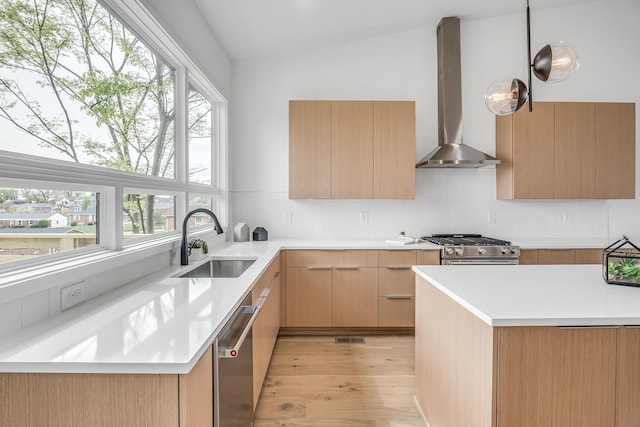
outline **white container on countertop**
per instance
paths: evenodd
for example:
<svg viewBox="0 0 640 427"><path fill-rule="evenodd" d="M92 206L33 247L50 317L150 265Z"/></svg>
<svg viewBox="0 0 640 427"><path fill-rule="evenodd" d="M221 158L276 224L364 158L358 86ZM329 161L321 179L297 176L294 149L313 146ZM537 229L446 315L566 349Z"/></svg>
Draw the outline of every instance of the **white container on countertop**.
<svg viewBox="0 0 640 427"><path fill-rule="evenodd" d="M249 241L250 239L250 227L245 223L239 223L235 225L234 230L234 241L239 242L245 241Z"/></svg>

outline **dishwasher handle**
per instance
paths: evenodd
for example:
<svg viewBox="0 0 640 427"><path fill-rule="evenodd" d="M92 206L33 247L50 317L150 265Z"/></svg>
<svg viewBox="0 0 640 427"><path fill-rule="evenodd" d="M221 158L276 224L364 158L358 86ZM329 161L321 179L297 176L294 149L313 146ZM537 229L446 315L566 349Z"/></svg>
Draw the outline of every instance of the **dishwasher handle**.
<svg viewBox="0 0 640 427"><path fill-rule="evenodd" d="M256 306L243 306L241 310L245 313L253 312L235 344L231 346L220 347L218 351L218 358L234 358L238 356L239 349L241 348L247 336L250 331L270 293L271 288L266 288L263 292Z"/></svg>
<svg viewBox="0 0 640 427"><path fill-rule="evenodd" d="M244 328L242 332L236 342L231 346L220 347L218 351L218 358L234 358L238 356L239 349L241 348L248 334L251 330L253 324L257 318L260 311L260 306L244 306L242 310L246 313L253 312L250 318Z"/></svg>

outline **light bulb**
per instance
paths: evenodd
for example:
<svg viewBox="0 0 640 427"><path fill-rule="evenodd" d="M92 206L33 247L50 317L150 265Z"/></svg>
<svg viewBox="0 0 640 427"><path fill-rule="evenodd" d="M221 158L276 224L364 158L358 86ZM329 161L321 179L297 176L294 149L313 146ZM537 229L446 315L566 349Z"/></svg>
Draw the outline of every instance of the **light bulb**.
<svg viewBox="0 0 640 427"><path fill-rule="evenodd" d="M578 68L580 64L580 60L577 51L573 45L563 41L547 44L535 55L532 66L533 72L538 79L547 82L560 82L570 77Z"/></svg>
<svg viewBox="0 0 640 427"><path fill-rule="evenodd" d="M485 103L488 109L493 113L497 115L506 115L511 114L520 109L527 99L527 89L525 83L518 79L509 77L496 80L488 87L485 93Z"/></svg>

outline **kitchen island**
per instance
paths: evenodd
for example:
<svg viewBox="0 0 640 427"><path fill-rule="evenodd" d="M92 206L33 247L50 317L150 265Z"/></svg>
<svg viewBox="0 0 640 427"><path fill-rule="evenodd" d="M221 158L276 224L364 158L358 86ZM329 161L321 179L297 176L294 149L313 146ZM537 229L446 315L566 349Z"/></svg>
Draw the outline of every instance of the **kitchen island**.
<svg viewBox="0 0 640 427"><path fill-rule="evenodd" d="M413 266L416 277L416 400L430 427L516 427L520 426L535 427L638 427L640 411L636 403L640 397L640 328L640 288L609 285L604 282L599 265L580 265L522 266Z"/></svg>

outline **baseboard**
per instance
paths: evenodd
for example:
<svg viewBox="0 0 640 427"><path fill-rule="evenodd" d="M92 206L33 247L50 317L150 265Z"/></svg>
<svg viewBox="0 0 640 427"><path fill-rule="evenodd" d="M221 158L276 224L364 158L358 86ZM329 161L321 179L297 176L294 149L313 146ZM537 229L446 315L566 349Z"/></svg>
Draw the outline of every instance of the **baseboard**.
<svg viewBox="0 0 640 427"><path fill-rule="evenodd" d="M415 328L411 327L407 327L381 328L377 327L365 328L359 328L325 327L321 328L317 327L281 327L279 331L279 336L333 336L338 335L342 336L365 335L415 335Z"/></svg>
<svg viewBox="0 0 640 427"><path fill-rule="evenodd" d="M430 427L425 415L420 406L415 395L414 394L413 398L415 406L420 416L424 422L426 427Z"/></svg>

